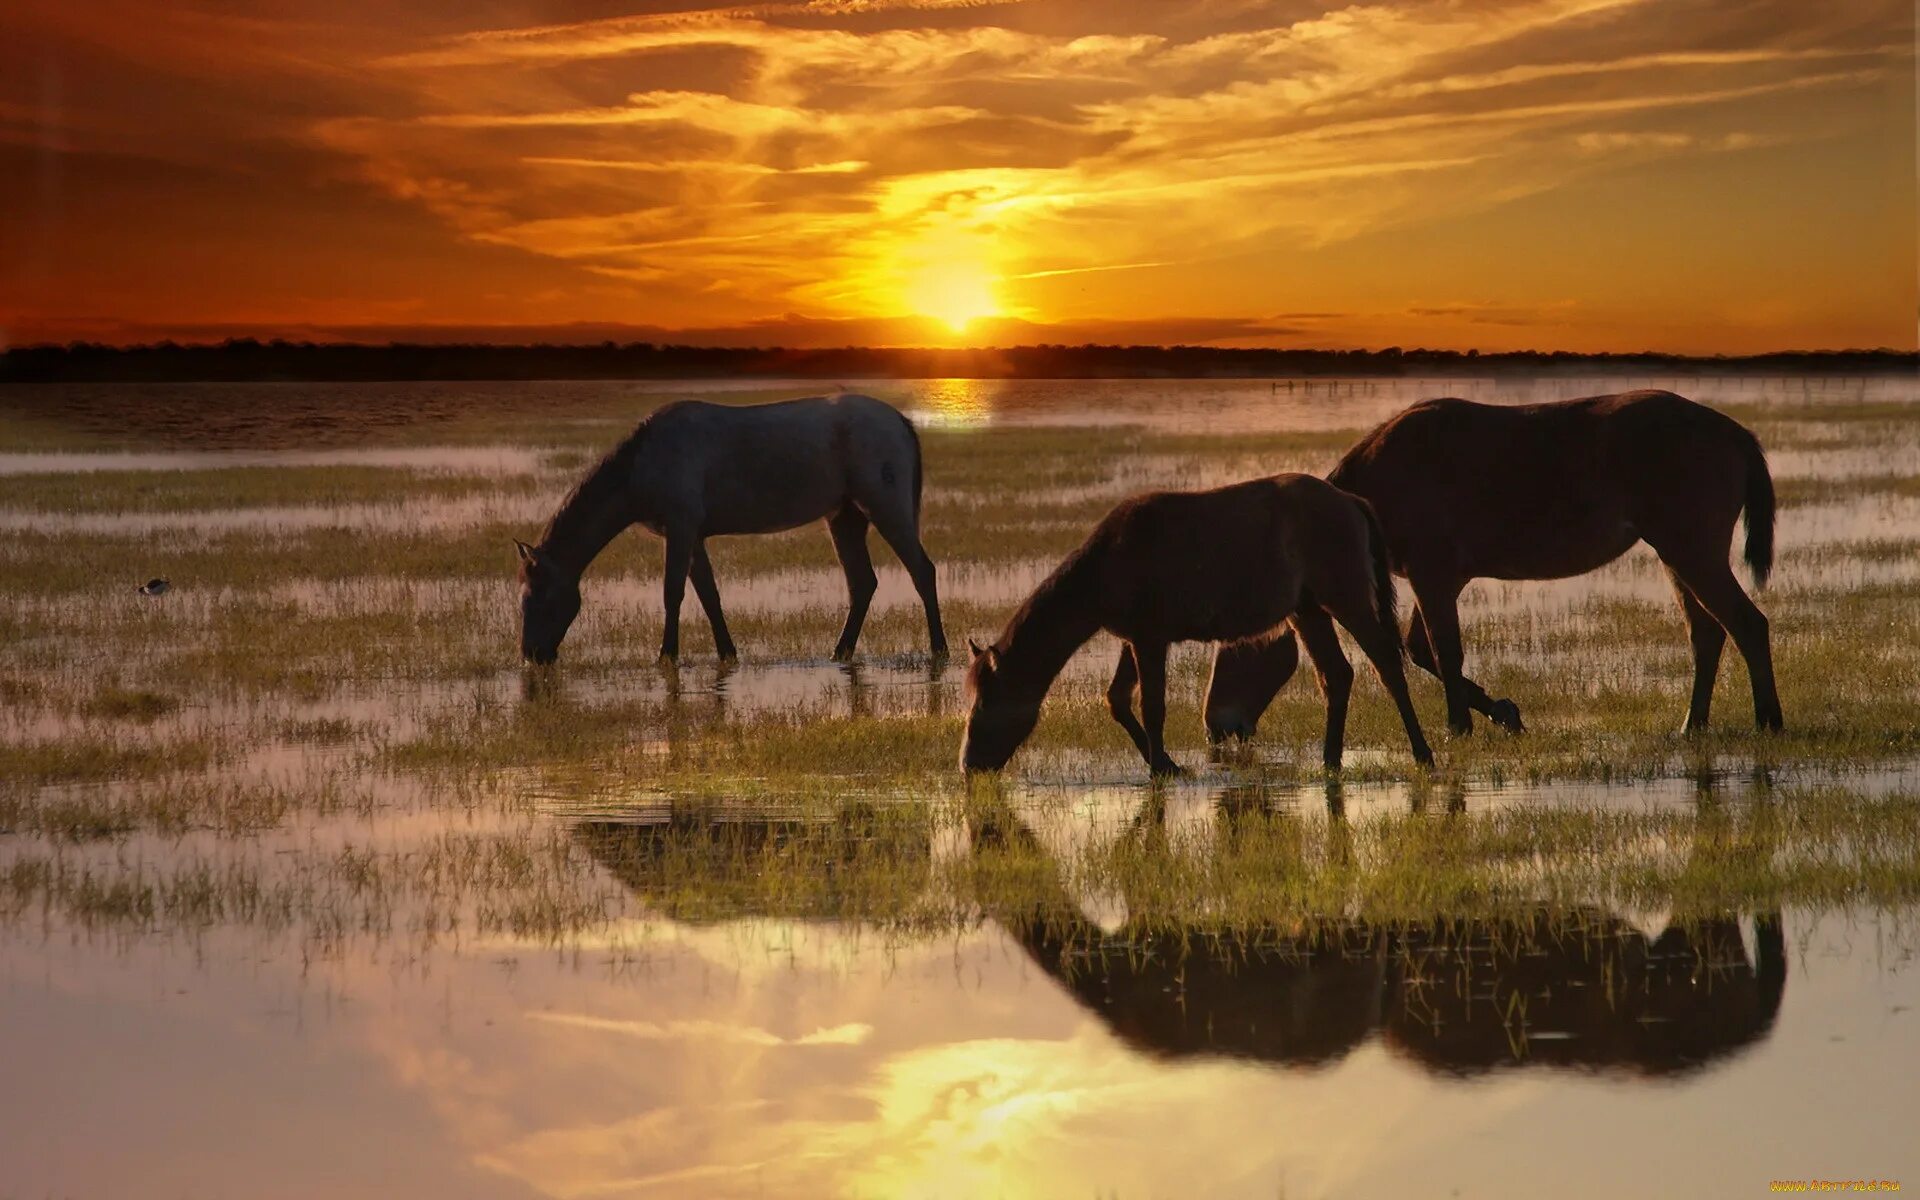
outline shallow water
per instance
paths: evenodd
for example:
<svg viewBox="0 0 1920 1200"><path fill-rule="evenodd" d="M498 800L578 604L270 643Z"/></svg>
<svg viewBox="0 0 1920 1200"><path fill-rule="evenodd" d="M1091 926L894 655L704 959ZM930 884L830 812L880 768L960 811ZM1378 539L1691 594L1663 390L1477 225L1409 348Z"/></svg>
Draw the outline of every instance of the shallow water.
<svg viewBox="0 0 1920 1200"><path fill-rule="evenodd" d="M518 668L509 572L430 578L296 575L256 586L185 578L153 604L113 576L94 593L0 596L0 685L0 742L32 747L83 734L119 750L207 739L216 754L205 770L48 784L33 799L126 809L134 826L57 836L6 824L10 781L0 781L0 875L23 863L94 881L74 902L0 910L0 1196L1254 1196L1756 1194L1778 1179L1920 1179L1910 1128L1920 1093L1920 909L1909 903L1755 904L1685 920L1560 895L1528 915L1452 927L1355 923L1347 906L1277 929L1136 928L1125 895L1072 891L1048 928L986 900L931 933L886 920L820 919L802 903L737 906L655 871L658 837L688 802L671 784L707 735L871 719L878 733L959 715L964 661L928 662L913 588L884 549L864 654L852 665L825 660L846 592L825 537L802 566L719 572L744 662L715 663L699 607L687 598L680 667L658 666L658 556L587 580L587 609L557 673ZM501 522L535 525L575 466L653 404L682 393L807 394L819 384L761 382L130 388L141 416L116 426L115 389L47 389L28 406L39 421L68 409L81 449L0 451L0 475L260 466L377 466L515 479L512 494L199 511L0 512L0 562L35 535L147 538L154 549L287 542L325 530L445 534ZM1406 774L1404 741L1350 745L1348 781L1298 783L1318 755L1319 710L1269 721L1246 756L1176 746L1192 777L1151 788L1117 730L1094 749L1032 747L1008 791L1061 871L1154 813L1171 839L1226 845L1242 822L1600 812L1714 815L1815 787L1866 801L1920 792L1920 761L1904 750L1844 763L1683 742L1631 782ZM848 381L950 430L1133 426L1181 435L1360 428L1432 394L1519 403L1650 385L1791 417L1773 465L1781 481L1911 476L1920 446L1822 421L1822 405L1920 402L1912 379ZM1670 678L1687 642L1664 569L1645 546L1579 580L1473 584L1461 599L1473 668L1550 673L1565 695L1598 695ZM1781 509L1775 595L1788 600L1917 581L1920 498L1866 491ZM532 715L558 730L599 710L633 715L625 770L410 769L386 754L479 713L500 728ZM165 672L200 636L255 608L344 641L440 637L457 664L321 655L319 672L181 681ZM1237 458L1146 452L1097 482L1034 491L1034 509L1226 480ZM1050 556L941 562L948 611L996 625L1054 565ZM813 820L777 775L718 798L744 845L779 844ZM1622 604L1668 612L1669 643L1613 649L1572 638ZM968 831L939 824L897 857L929 880L993 850ZM299 801L283 819L210 816L192 802L249 786ZM1070 664L1061 689L1096 705L1115 651L1101 636ZM178 703L137 721L100 710L100 696L150 686ZM1194 646L1175 656L1176 705L1190 721L1207 656ZM599 913L556 940L526 912L576 899ZM848 775L846 806L919 804ZM1719 713L1744 713L1743 681L1723 668ZM766 644L803 614L820 645ZM164 802L186 813L164 828L138 814ZM585 882L554 865L550 842L575 856ZM1432 726L1437 693L1423 676L1415 694ZM152 911L115 907L147 884ZM1872 680L1882 698L1915 684Z"/></svg>
<svg viewBox="0 0 1920 1200"><path fill-rule="evenodd" d="M438 432L459 434L464 420L530 417L547 431L606 428L609 443L644 412L671 399L700 396L743 401L828 394L841 390L840 381L751 379L747 380L313 384L13 385L0 395L0 410L66 426L135 453L136 462L95 455L104 466L205 465L190 454L175 462L173 452L216 448L360 454L369 439L401 436L418 443ZM1759 405L1817 423L1819 406L1852 403L1908 403L1920 395L1920 380L1893 374L1838 377L1705 375L1699 376L1567 375L1365 379L1241 379L845 380L845 389L879 396L906 410L924 425L963 428L997 425L1138 425L1169 432L1234 434L1279 429L1364 429L1418 400L1450 395L1492 403L1530 403L1645 388L1669 389L1709 404ZM43 456L12 454L0 459L0 469L39 467Z"/></svg>
<svg viewBox="0 0 1920 1200"><path fill-rule="evenodd" d="M1915 912L1807 914L1740 914L1687 940L1653 917L1588 914L1586 932L1526 960L1484 961L1505 930L1474 933L1478 966L1398 930L1331 952L1289 948L1283 934L1230 960L1084 958L1068 976L1048 946L998 922L924 944L839 924L762 919L693 926L663 919L619 930L619 946L562 955L500 937L421 963L375 954L307 964L215 930L192 950L46 929L0 954L0 1050L9 1066L0 1112L10 1185L24 1195L439 1196L1075 1195L1362 1196L1427 1194L1616 1196L1627 1190L1721 1196L1761 1192L1777 1178L1913 1179L1920 1163L1910 1136L1920 1031ZM1609 1001L1599 968L1631 963ZM1524 1019L1501 1011L1514 994L1531 996ZM113 1130L113 1153L98 1153L99 1129ZM1447 989L1472 977L1471 1000Z"/></svg>
<svg viewBox="0 0 1920 1200"><path fill-rule="evenodd" d="M0 452L0 475L28 475L72 472L200 470L268 466L310 467L361 466L485 474L526 474L541 470L545 462L542 452L517 446L427 446L407 447L364 447L328 450L175 450L99 452L75 451Z"/></svg>
<svg viewBox="0 0 1920 1200"><path fill-rule="evenodd" d="M1368 428L1418 400L1451 396L1488 403L1525 404L1640 389L1667 389L1709 404L1752 404L1793 409L1839 403L1911 402L1920 381L1890 376L1810 378L1802 377L1567 375L1379 379L1219 380L962 380L853 382L848 385L894 401L928 424L966 428L993 425L1140 425L1171 432L1233 434L1277 429L1319 430Z"/></svg>

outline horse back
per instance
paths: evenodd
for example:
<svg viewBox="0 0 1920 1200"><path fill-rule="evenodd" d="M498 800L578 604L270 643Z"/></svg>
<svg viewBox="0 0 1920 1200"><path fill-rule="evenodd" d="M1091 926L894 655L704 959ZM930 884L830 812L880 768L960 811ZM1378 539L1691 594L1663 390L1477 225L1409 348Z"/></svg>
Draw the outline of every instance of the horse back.
<svg viewBox="0 0 1920 1200"><path fill-rule="evenodd" d="M1639 391L1542 404L1504 406L1449 399L1422 402L1390 419L1356 444L1329 476L1330 481L1371 501L1380 515L1396 564L1406 574L1418 569L1463 580L1478 577L1533 579L1579 575L1624 553L1680 501L1691 511L1700 506L1694 491L1724 491L1726 467L1739 465L1739 439L1751 436L1726 416L1666 391ZM1727 525L1738 511L1737 473ZM1723 502L1707 505L1720 520ZM1704 469L1705 481L1689 476Z"/></svg>
<svg viewBox="0 0 1920 1200"><path fill-rule="evenodd" d="M909 495L920 468L917 442L910 423L897 410L872 397L846 395L739 406L685 400L660 409L650 419L637 481L665 525L697 518L702 536L778 531L820 520L852 500L870 509Z"/></svg>
<svg viewBox="0 0 1920 1200"><path fill-rule="evenodd" d="M1312 476L1282 475L1205 491L1145 493L1120 505L1096 529L1087 546L1101 559L1100 590L1104 627L1122 638L1170 641L1243 639L1268 631L1286 620L1297 606L1303 583L1295 552L1304 515L1298 493L1338 497L1338 491ZM1349 499L1345 520L1358 519Z"/></svg>

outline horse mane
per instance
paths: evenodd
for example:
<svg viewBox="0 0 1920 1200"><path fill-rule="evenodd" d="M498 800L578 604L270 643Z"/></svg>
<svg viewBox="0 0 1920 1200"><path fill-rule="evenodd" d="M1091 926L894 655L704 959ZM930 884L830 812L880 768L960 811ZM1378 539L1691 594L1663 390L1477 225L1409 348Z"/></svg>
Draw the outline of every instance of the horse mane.
<svg viewBox="0 0 1920 1200"><path fill-rule="evenodd" d="M995 645L1002 652L1010 648L1014 634L1040 613L1055 606L1057 601L1068 598L1065 594L1080 585L1082 569L1090 563L1096 551L1104 548L1100 530L1077 547L1045 578L1035 588L1009 619Z"/></svg>
<svg viewBox="0 0 1920 1200"><path fill-rule="evenodd" d="M563 553L597 536L595 531L604 529L607 511L618 503L621 494L630 486L631 469L649 430L654 414L648 414L629 435L601 458L566 495L544 528L537 544L543 550L558 547Z"/></svg>
<svg viewBox="0 0 1920 1200"><path fill-rule="evenodd" d="M1034 590L1009 619L993 646L1001 660L1000 671L1005 672L1008 653L1019 652L1021 656L1014 669L1039 675L1043 686L1050 685L1071 655L1097 629L1097 621L1091 616L1093 603L1087 583L1088 571L1107 547L1104 525L1072 552ZM968 684L976 687L985 660L977 660L969 666ZM1078 629L1091 622L1094 628ZM1026 655L1037 652L1037 660Z"/></svg>

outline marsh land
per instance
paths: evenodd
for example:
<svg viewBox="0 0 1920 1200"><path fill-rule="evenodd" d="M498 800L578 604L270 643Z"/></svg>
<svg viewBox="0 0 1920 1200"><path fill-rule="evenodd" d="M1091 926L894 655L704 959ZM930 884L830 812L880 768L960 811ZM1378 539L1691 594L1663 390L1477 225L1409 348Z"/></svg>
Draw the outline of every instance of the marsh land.
<svg viewBox="0 0 1920 1200"><path fill-rule="evenodd" d="M924 541L938 564L949 638L986 637L1103 512L1132 491L1328 467L1363 430L1412 401L1441 393L1513 403L1660 385L1723 409L1760 434L1780 492L1777 568L1765 593L1787 732L1755 735L1741 659L1723 664L1711 733L1680 737L1692 659L1666 576L1645 546L1590 577L1547 583L1475 583L1461 601L1470 673L1523 708L1530 732L1446 739L1438 682L1413 679L1439 765L1418 771L1378 682L1356 684L1342 776L1319 770L1320 699L1304 673L1281 695L1249 750L1208 758L1198 716L1208 648L1182 647L1171 666L1169 745L1192 776L1151 786L1102 699L1113 645L1096 638L1057 684L1032 741L1001 780L968 784L957 770L963 660L930 662L917 598L876 537L881 586L854 663L829 663L846 596L822 528L711 545L740 663L719 663L690 597L677 668L658 664L660 543L630 532L595 563L557 669L518 664L513 538L533 535L575 478L653 406L685 395L741 403L820 392L810 383L46 384L0 389L0 1169L0 1196L1178 1195L1253 1195L1753 1194L1789 1178L1920 1180L1912 1132L1920 1028L1920 384L1908 375L1746 378L847 381L913 416L926 454Z"/></svg>

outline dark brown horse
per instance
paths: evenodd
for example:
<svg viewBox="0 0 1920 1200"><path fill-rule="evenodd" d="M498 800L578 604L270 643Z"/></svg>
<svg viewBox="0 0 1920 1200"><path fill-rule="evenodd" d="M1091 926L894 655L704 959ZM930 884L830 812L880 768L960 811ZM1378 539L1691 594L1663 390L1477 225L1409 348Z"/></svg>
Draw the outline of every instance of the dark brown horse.
<svg viewBox="0 0 1920 1200"><path fill-rule="evenodd" d="M1202 492L1161 492L1139 496L1120 504L1024 603L991 648L974 647L967 682L971 703L961 763L968 770L999 770L1031 733L1048 689L1076 650L1103 629L1125 642L1108 693L1109 708L1155 774L1178 772L1163 743L1167 652L1172 642L1256 638L1287 622L1304 639L1328 702L1323 758L1330 769L1341 763L1346 708L1353 673L1333 629L1335 619L1356 638L1399 708L1416 761L1433 761L1409 698L1383 536L1367 504L1312 476L1286 474ZM1140 695L1140 720L1131 711L1136 687Z"/></svg>
<svg viewBox="0 0 1920 1200"><path fill-rule="evenodd" d="M1757 587L1765 583L1773 558L1774 489L1762 448L1751 431L1719 412L1665 391L1641 391L1554 403L1502 407L1445 398L1418 403L1371 432L1348 452L1328 477L1332 483L1371 502L1384 528L1395 571L1410 580L1417 602L1407 639L1411 659L1444 681L1450 731L1466 733L1475 709L1516 733L1523 728L1518 709L1509 699L1494 699L1465 674L1456 599L1469 581L1482 577L1515 580L1562 578L1596 570L1644 539L1661 557L1688 620L1696 670L1685 730L1705 728L1723 644L1730 633L1748 665L1758 727L1778 731L1783 721L1772 669L1767 619L1738 584L1727 560L1735 522L1746 512L1745 558ZM1295 668L1298 652L1290 637L1223 647L1217 652L1205 710L1209 738L1251 737L1260 716Z"/></svg>

